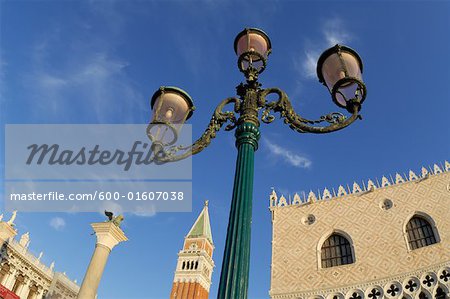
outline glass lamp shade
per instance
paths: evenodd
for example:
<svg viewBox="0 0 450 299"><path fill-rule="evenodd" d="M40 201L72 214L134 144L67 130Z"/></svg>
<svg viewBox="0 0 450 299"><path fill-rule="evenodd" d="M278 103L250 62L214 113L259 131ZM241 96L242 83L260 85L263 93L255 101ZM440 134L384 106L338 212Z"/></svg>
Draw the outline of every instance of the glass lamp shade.
<svg viewBox="0 0 450 299"><path fill-rule="evenodd" d="M365 90L362 79L362 74L363 66L362 61L358 54L353 50L345 46L337 45L325 51L320 57L317 66L317 74L320 82L326 86L332 94L333 98L337 105L346 108L348 99L349 100L357 98L362 102L365 97Z"/></svg>
<svg viewBox="0 0 450 299"><path fill-rule="evenodd" d="M265 32L259 29L255 28L246 28L237 35L234 42L234 49L238 57L239 56L246 52L256 52L263 57L267 57L271 50L271 43L269 38ZM254 61L261 60L261 57L257 55L250 55L250 57L244 60L249 60L249 58Z"/></svg>
<svg viewBox="0 0 450 299"><path fill-rule="evenodd" d="M152 97L151 102L151 108L153 111L153 119L157 121L161 121L176 124L182 123L191 117L194 109L193 101L191 97L183 90L176 87L166 86L168 87L162 87L156 91Z"/></svg>

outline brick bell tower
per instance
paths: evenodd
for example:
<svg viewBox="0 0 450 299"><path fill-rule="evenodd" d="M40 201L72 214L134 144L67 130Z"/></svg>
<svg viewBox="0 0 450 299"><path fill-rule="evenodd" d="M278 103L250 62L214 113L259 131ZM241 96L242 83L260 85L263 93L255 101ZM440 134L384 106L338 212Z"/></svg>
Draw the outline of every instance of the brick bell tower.
<svg viewBox="0 0 450 299"><path fill-rule="evenodd" d="M214 262L212 258L214 248L211 231L208 209L208 201L205 201L203 209L194 224L185 238L183 248L178 254L178 260L173 283L170 299L208 299L212 274L214 266Z"/></svg>

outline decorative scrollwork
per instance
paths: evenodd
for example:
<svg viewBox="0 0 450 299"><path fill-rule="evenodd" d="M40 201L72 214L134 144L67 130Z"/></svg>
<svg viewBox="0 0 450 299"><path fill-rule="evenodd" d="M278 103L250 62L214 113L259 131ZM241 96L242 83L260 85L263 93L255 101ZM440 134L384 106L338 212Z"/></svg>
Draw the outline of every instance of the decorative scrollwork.
<svg viewBox="0 0 450 299"><path fill-rule="evenodd" d="M270 113L271 109L266 107L262 112L261 119L261 121L267 124L268 124L274 121L275 120L275 116Z"/></svg>
<svg viewBox="0 0 450 299"><path fill-rule="evenodd" d="M311 120L303 118L295 112L289 99L285 92L277 88L269 88L261 91L259 95L260 97L260 103L263 103L263 110L261 118L261 121L265 123L271 123L275 118L271 113L271 111L280 113L280 117L284 118L284 122L289 125L290 128L301 133L326 133L343 129L360 117L358 112L360 107L357 101L350 103L353 107L351 117L345 117L342 113L334 112L320 117L320 120ZM277 101L267 102L266 97L271 94L276 94L278 97ZM330 125L324 126L310 126L313 124L323 123L324 121Z"/></svg>
<svg viewBox="0 0 450 299"><path fill-rule="evenodd" d="M264 71L267 65L267 59L261 54L255 51L248 51L241 54L238 59L238 66L239 70L243 73L248 81L255 81L258 79L258 75Z"/></svg>
<svg viewBox="0 0 450 299"><path fill-rule="evenodd" d="M156 164L160 164L168 162L178 161L200 152L209 145L216 136L217 131L219 131L224 124L228 123L225 128L226 132L234 129L237 125L237 119L235 113L240 110L240 99L232 97L224 100L216 107L209 124L207 128L199 139L189 146L177 145L166 148L161 146L159 150L155 155L154 160ZM226 105L234 103L234 111L223 111L223 109Z"/></svg>
<svg viewBox="0 0 450 299"><path fill-rule="evenodd" d="M332 113L322 116L321 116L319 120L311 121L314 123L329 122L327 123L334 124L338 124L344 121L345 120L345 116L341 113L337 112L332 112Z"/></svg>

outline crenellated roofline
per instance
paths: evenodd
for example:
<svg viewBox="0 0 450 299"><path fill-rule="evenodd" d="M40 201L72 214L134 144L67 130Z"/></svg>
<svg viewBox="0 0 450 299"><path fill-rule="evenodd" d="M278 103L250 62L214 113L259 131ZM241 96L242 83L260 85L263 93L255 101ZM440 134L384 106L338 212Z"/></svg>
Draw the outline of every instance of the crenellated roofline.
<svg viewBox="0 0 450 299"><path fill-rule="evenodd" d="M389 177L383 176L381 180L375 179L375 181L369 179L366 184L362 180L362 186L354 181L352 188L347 184L347 188L341 185L338 187L337 192L333 187L331 191L325 187L321 193L320 188L317 193L311 190L307 196L305 192L301 196L297 193L295 193L292 199L289 195L288 199L282 194L279 199L275 190L273 189L269 197L270 209L286 206L297 205L302 205L314 203L350 195L357 194L361 195L365 193L371 192L377 189L382 189L391 186L414 181L418 182L438 174L450 171L450 163L446 160L443 165L439 166L435 164L431 167L422 167L420 176L415 174L411 169L407 175L405 174L402 175L397 172L393 178L391 174Z"/></svg>

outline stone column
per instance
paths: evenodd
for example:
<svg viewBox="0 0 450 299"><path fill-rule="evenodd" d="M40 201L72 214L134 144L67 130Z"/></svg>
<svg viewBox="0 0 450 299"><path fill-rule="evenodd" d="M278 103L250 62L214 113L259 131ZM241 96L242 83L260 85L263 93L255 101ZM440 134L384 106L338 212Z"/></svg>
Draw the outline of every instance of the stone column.
<svg viewBox="0 0 450 299"><path fill-rule="evenodd" d="M8 278L9 274L9 270L8 272L6 272L2 278L1 280L0 278L0 284L4 286L4 282L6 282Z"/></svg>
<svg viewBox="0 0 450 299"><path fill-rule="evenodd" d="M21 288L20 292L18 292L19 297L23 298L27 298L28 295L30 290L30 279L27 277L25 277Z"/></svg>
<svg viewBox="0 0 450 299"><path fill-rule="evenodd" d="M35 295L34 298L31 299L42 299L43 295L42 291L39 289L38 290Z"/></svg>
<svg viewBox="0 0 450 299"><path fill-rule="evenodd" d="M12 268L12 267L8 265L8 267L7 271L6 271L7 270L2 268L8 264L6 263L2 266L0 263L0 272L5 271L3 277L0 280L0 284L6 287L6 282L8 281ZM0 260L2 260L2 258L0 255Z"/></svg>
<svg viewBox="0 0 450 299"><path fill-rule="evenodd" d="M118 226L111 222L104 222L100 223L92 223L91 225L95 232L97 237L96 247L84 278L77 298L80 299L95 299L97 291L107 260L112 249L119 243L128 240L123 231Z"/></svg>
<svg viewBox="0 0 450 299"><path fill-rule="evenodd" d="M15 282L16 272L17 274L17 269L12 267L11 267L10 271L7 277L4 282L4 286L10 290L12 290L13 287Z"/></svg>
<svg viewBox="0 0 450 299"><path fill-rule="evenodd" d="M40 288L35 281L31 281L30 285L30 289L29 293L27 297L27 299L37 299L40 293Z"/></svg>
<svg viewBox="0 0 450 299"><path fill-rule="evenodd" d="M24 276L20 274L16 275L16 283L19 279L20 283L20 284L15 292L20 298L20 295L24 287L25 283L25 278L26 280L25 276ZM19 278L19 276L22 276L23 278L24 279L20 281ZM14 286L13 284L12 289Z"/></svg>

